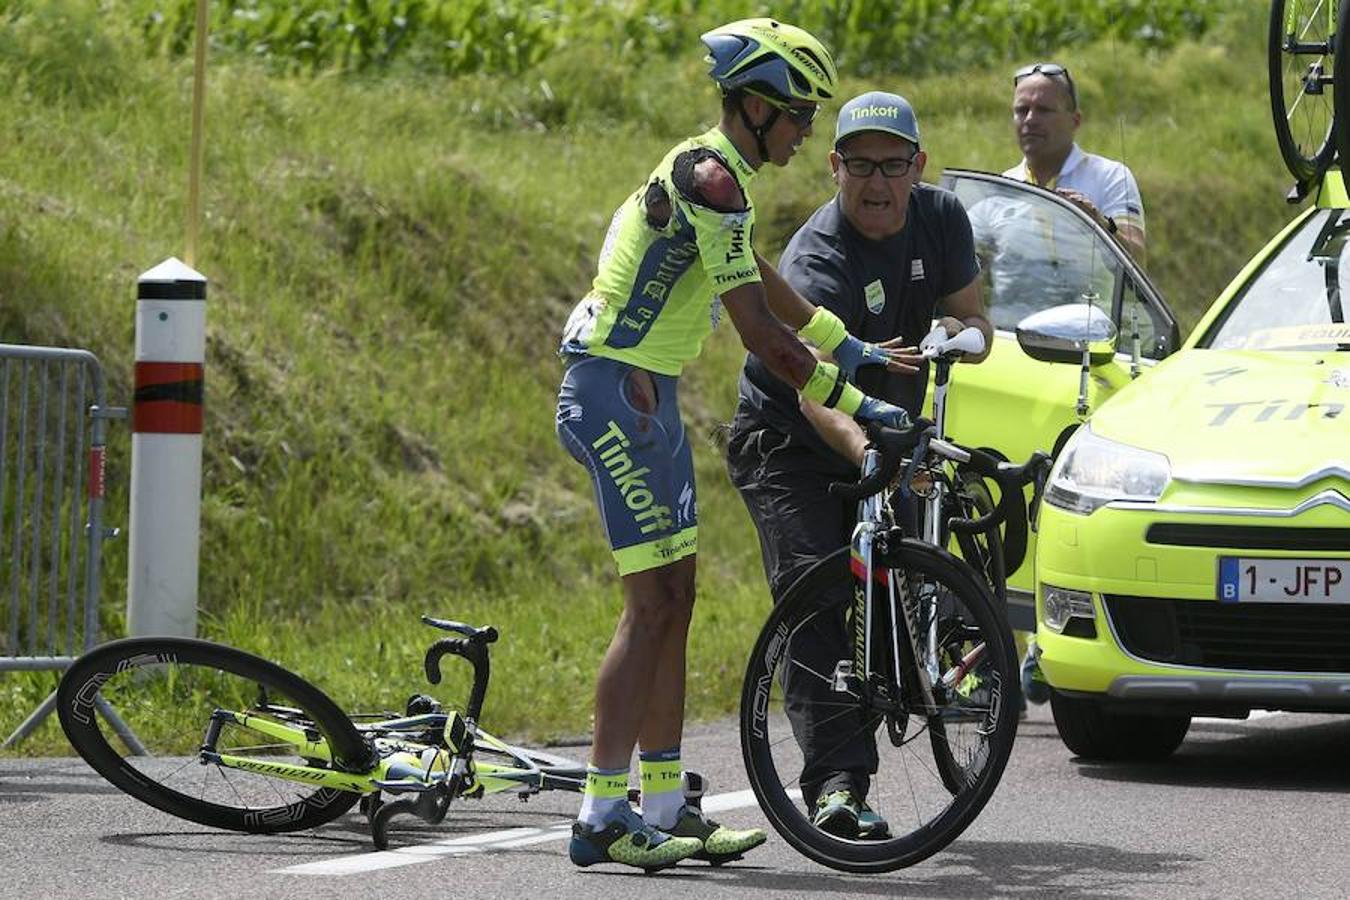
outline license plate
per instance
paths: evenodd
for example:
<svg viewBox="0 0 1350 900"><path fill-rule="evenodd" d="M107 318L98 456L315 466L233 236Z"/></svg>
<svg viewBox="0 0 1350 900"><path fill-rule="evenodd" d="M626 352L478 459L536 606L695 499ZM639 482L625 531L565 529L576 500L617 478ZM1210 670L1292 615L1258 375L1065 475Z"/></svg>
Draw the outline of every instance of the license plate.
<svg viewBox="0 0 1350 900"><path fill-rule="evenodd" d="M1221 557L1219 561L1218 597L1221 602L1277 602L1333 604L1350 604L1350 561L1323 559L1282 559Z"/></svg>

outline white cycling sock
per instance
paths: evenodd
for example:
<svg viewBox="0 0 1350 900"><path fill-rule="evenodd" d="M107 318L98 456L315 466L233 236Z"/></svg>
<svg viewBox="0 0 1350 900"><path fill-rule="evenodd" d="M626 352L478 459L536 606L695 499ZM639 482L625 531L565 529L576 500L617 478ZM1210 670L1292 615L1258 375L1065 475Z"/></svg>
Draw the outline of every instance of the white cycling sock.
<svg viewBox="0 0 1350 900"><path fill-rule="evenodd" d="M647 824L663 830L668 830L676 824L681 809L685 802L683 788L680 746L664 750L640 752L639 757L639 770L641 789L641 802L643 818Z"/></svg>
<svg viewBox="0 0 1350 900"><path fill-rule="evenodd" d="M578 821L592 828L602 828L617 817L623 809L627 809L629 768L603 769L588 765L582 805L578 815Z"/></svg>

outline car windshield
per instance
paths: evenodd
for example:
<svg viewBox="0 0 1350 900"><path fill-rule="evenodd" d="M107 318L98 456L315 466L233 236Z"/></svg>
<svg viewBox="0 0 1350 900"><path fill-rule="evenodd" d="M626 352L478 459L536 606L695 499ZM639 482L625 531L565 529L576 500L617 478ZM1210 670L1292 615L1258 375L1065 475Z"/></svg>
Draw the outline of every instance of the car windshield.
<svg viewBox="0 0 1350 900"><path fill-rule="evenodd" d="M1325 210L1309 217L1227 307L1224 315L1197 345L1213 349L1252 349L1282 351L1325 351L1350 349L1350 326L1347 322L1345 293L1350 289L1350 215L1347 210Z"/></svg>

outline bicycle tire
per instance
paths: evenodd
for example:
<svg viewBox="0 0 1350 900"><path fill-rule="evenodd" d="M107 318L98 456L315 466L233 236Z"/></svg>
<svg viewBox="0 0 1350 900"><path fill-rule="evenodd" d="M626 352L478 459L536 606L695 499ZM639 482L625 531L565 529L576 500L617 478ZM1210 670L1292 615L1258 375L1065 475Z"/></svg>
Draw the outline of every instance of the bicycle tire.
<svg viewBox="0 0 1350 900"><path fill-rule="evenodd" d="M1330 166L1337 150L1339 92L1334 72L1336 66L1335 39L1338 15L1328 6L1336 0L1272 0L1268 42L1269 89L1273 123L1280 154L1290 173L1301 183L1310 183Z"/></svg>
<svg viewBox="0 0 1350 900"><path fill-rule="evenodd" d="M1343 180L1350 186L1350 121L1350 59L1344 59L1345 54L1337 53L1333 63L1333 69L1336 149ZM1341 1L1338 8L1336 34L1346 34L1350 26L1350 2Z"/></svg>
<svg viewBox="0 0 1350 900"><path fill-rule="evenodd" d="M827 674L789 661L794 634L837 613L841 600L820 601L837 583L841 566L846 566L852 549L846 546L818 562L790 587L768 618L756 642L743 683L740 712L742 752L752 790L773 827L793 847L820 864L846 872L880 873L910 866L940 851L964 831L992 796L1011 753L1017 727L1015 698L1016 672L1011 635L987 588L970 567L945 550L907 538L880 563L889 573L908 572L908 585L932 583L945 592L937 606L947 602L988 645L979 665L988 705L963 707L957 701L946 708L980 715L972 724L984 750L982 764L952 793L938 771L924 759L918 731L906 741L910 726L927 728L929 715L910 713L904 723L876 715L851 694L833 694L844 699L823 700L819 711L838 721L856 713L862 728L838 736L836 747L852 746L870 731L878 759L866 799L877 813L890 818L890 833L883 839L842 838L817 829L797 801L803 760L785 705L784 677L801 673L814 685ZM940 808L928 819L919 804L930 802ZM911 830L900 833L900 823L916 823ZM875 737L880 730L890 746ZM805 707L799 694L796 709Z"/></svg>
<svg viewBox="0 0 1350 900"><path fill-rule="evenodd" d="M302 784L206 762L199 752L213 710L219 708L253 712L260 717L312 729L326 739L334 769L362 772L372 764L371 748L339 707L321 691L298 676L266 660L226 646L189 638L149 637L115 641L95 648L75 661L62 678L57 693L58 718L70 742L84 760L115 787L154 808L195 823L235 831L265 834L309 829L340 817L360 799L361 793ZM220 726L226 752L321 766L323 761L301 759L294 749L277 742L258 744L260 732L230 724ZM126 743L95 707L96 698L104 699L147 747L186 756L186 763L176 757L124 755L117 747ZM234 701L252 690L259 701L248 708ZM202 715L187 714L187 725L178 725L190 700ZM235 737L253 741L234 746Z"/></svg>

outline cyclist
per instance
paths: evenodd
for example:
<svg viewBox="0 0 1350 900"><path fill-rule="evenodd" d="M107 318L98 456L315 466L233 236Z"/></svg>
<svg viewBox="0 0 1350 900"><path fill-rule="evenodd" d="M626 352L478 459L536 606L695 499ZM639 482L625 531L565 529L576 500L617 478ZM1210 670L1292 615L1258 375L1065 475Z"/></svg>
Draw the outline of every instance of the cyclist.
<svg viewBox="0 0 1350 900"><path fill-rule="evenodd" d="M787 165L809 133L820 102L833 96L837 77L832 57L820 42L801 29L764 18L733 22L704 34L711 76L723 93L719 125L674 147L616 212L605 240L592 290L575 307L565 327L561 349L566 364L557 410L557 430L564 447L589 470L621 578L624 608L597 677L593 742L585 793L568 853L577 866L612 861L652 869L695 855L717 863L733 859L766 840L763 830L736 831L718 826L684 803L680 777L687 632L695 596L696 510L692 460L677 406L677 379L725 308L745 345L809 400L848 415L904 425L904 410L865 395L846 379L862 364L887 364L889 353L848 335L838 317L803 300L750 245L755 215L747 186L764 164ZM638 745L643 818L637 817L625 798L634 743ZM816 359L799 338L832 352L835 363Z"/></svg>
<svg viewBox="0 0 1350 900"><path fill-rule="evenodd" d="M839 315L850 330L895 351L898 366L859 373L859 385L917 415L927 388L926 365L913 346L929 331L935 314L950 335L971 324L980 329L991 346L992 327L986 319L969 221L955 194L919 182L925 163L915 113L905 97L873 91L850 100L840 111L830 165L839 191L793 235L780 261L783 277L804 296ZM728 469L757 527L769 588L776 602L806 568L850 540L857 508L828 494L831 481L853 480L862 459L867 436L853 421L805 396L802 401L773 373L766 360L751 347L740 380L740 396L728 446ZM789 686L789 715L805 760L800 786L817 827L844 837L885 837L888 827L864 802L876 763L875 744L855 740L842 747L834 736L859 730L849 721L814 722L809 711L831 707L805 697L794 706L791 693L830 690L828 685L805 678ZM813 671L833 671L835 662L850 655L843 621L819 629L810 644L813 659L802 661ZM852 596L847 565L841 563L837 589Z"/></svg>

